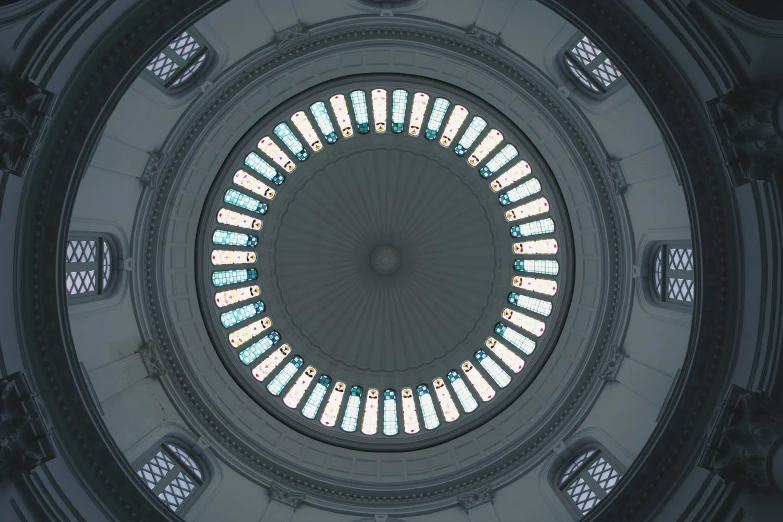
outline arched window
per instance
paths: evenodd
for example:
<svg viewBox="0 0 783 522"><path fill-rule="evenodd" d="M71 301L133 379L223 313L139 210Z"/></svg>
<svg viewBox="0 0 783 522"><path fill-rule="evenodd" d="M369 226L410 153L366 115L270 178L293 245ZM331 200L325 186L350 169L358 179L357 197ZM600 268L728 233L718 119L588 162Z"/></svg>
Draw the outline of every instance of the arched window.
<svg viewBox="0 0 783 522"><path fill-rule="evenodd" d="M177 442L164 441L156 449L152 455L137 472L154 494L173 511L181 512L182 507L188 500L192 500L196 491L204 485L206 477L203 469L191 455Z"/></svg>
<svg viewBox="0 0 783 522"><path fill-rule="evenodd" d="M596 94L603 94L616 85L623 75L602 50L595 45L587 36L583 36L571 44L564 54L564 63L570 74L583 86L589 91Z"/></svg>
<svg viewBox="0 0 783 522"><path fill-rule="evenodd" d="M659 302L664 303L691 305L695 295L694 272L694 254L691 246L684 244L659 244L653 251L651 261L649 265L651 272L650 277L652 293Z"/></svg>
<svg viewBox="0 0 783 522"><path fill-rule="evenodd" d="M193 29L189 29L179 35L162 50L146 67L146 74L157 84L167 89L173 89L181 87L193 79L200 71L202 73L210 51L204 42Z"/></svg>
<svg viewBox="0 0 783 522"><path fill-rule="evenodd" d="M110 289L115 278L115 253L110 240L103 236L79 236L69 237L66 247L66 275L65 279L66 293L70 299L101 296L106 294Z"/></svg>
<svg viewBox="0 0 783 522"><path fill-rule="evenodd" d="M622 476L598 448L591 448L578 455L567 467L559 478L558 488L570 499L571 505L575 507L580 515L585 515L597 504L609 494Z"/></svg>

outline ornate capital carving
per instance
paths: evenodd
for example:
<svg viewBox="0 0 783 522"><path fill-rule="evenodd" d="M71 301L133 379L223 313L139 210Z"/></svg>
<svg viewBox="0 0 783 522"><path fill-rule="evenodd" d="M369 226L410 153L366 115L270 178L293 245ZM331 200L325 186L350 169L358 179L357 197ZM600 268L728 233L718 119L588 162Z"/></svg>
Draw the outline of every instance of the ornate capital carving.
<svg viewBox="0 0 783 522"><path fill-rule="evenodd" d="M485 504L493 502L494 493L490 485L466 495L458 496L457 500L460 506L468 512L472 509Z"/></svg>
<svg viewBox="0 0 783 522"><path fill-rule="evenodd" d="M486 46L496 51L500 44L500 39L498 35L480 27L474 24L465 30L465 38Z"/></svg>
<svg viewBox="0 0 783 522"><path fill-rule="evenodd" d="M627 188L628 184L625 178L620 159L609 157L604 160L605 166L607 167L608 181L614 195L619 195Z"/></svg>
<svg viewBox="0 0 783 522"><path fill-rule="evenodd" d="M611 345L607 358L606 358L602 372L602 378L607 381L617 381L617 376L625 356L623 349L618 345Z"/></svg>
<svg viewBox="0 0 783 522"><path fill-rule="evenodd" d="M154 188L157 184L159 178L159 174L164 168L169 158L167 154L161 151L153 151L150 155L142 173L139 179L145 187Z"/></svg>
<svg viewBox="0 0 783 522"><path fill-rule="evenodd" d="M54 457L55 453L54 448L48 436L36 403L30 392L26 379L20 371L0 379L0 481L8 480L29 472L42 463Z"/></svg>
<svg viewBox="0 0 783 522"><path fill-rule="evenodd" d="M302 40L306 40L310 38L310 32L303 23L297 23L297 24L282 30L275 33L275 46L279 51L283 51L290 47L300 43Z"/></svg>
<svg viewBox="0 0 783 522"><path fill-rule="evenodd" d="M783 170L783 132L781 128L783 115L783 92L763 87L747 87L734 90L713 101L714 109L717 113L716 128L730 168L739 169L739 178L750 180L768 180L775 176L779 176Z"/></svg>
<svg viewBox="0 0 783 522"><path fill-rule="evenodd" d="M0 172L18 175L22 176L27 158L32 157L36 142L41 133L45 122L46 94L38 86L26 80L0 75Z"/></svg>
<svg viewBox="0 0 783 522"><path fill-rule="evenodd" d="M758 392L751 392L733 385L725 400L699 463L700 466L711 470L725 480L742 483L754 489L764 489L772 487L768 462L776 445L783 437L783 407Z"/></svg>
<svg viewBox="0 0 783 522"><path fill-rule="evenodd" d="M301 505L305 498L304 494L286 488L274 482L271 482L268 488L270 499L285 505L291 507L295 510Z"/></svg>
<svg viewBox="0 0 783 522"><path fill-rule="evenodd" d="M154 341L146 341L139 349L139 353L149 377L160 377L166 373L166 369L161 358L160 359L158 347Z"/></svg>

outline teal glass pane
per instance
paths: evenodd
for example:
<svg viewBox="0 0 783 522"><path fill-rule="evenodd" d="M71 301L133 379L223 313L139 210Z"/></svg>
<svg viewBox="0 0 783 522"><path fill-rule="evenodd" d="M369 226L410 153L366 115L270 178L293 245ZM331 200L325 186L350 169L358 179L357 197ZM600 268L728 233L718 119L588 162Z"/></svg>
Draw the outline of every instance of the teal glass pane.
<svg viewBox="0 0 783 522"><path fill-rule="evenodd" d="M264 303L260 301L252 303L231 311L225 312L221 314L221 322L226 329L238 323L255 316L264 311L265 307Z"/></svg>
<svg viewBox="0 0 783 522"><path fill-rule="evenodd" d="M519 307L539 314L543 316L550 316L552 309L552 302L547 301L514 293L510 293L508 297L508 302Z"/></svg>
<svg viewBox="0 0 783 522"><path fill-rule="evenodd" d="M302 365L304 360L299 356L295 356L292 360L288 362L280 372L271 380L267 386L268 391L274 396L278 396L283 390L288 383Z"/></svg>
<svg viewBox="0 0 783 522"><path fill-rule="evenodd" d="M425 384L422 384L417 387L417 392L420 404L425 427L425 429L431 430L437 428L440 424L434 404L433 400L428 388Z"/></svg>
<svg viewBox="0 0 783 522"><path fill-rule="evenodd" d="M501 388L506 387L511 381L511 377L493 360L481 349L474 354L475 359L479 362L484 369L497 384Z"/></svg>
<svg viewBox="0 0 783 522"><path fill-rule="evenodd" d="M304 161L309 158L309 153L304 148L302 144L286 123L281 123L275 127L274 132L278 137L300 161Z"/></svg>
<svg viewBox="0 0 783 522"><path fill-rule="evenodd" d="M455 153L459 156L463 156L471 147L476 140L487 125L487 123L482 117L474 117L469 126L461 138L458 144L455 148Z"/></svg>
<svg viewBox="0 0 783 522"><path fill-rule="evenodd" d="M510 228L510 235L515 238L532 236L537 235L553 233L555 229L554 221L550 218L531 222L520 225L514 226Z"/></svg>
<svg viewBox="0 0 783 522"><path fill-rule="evenodd" d="M258 236L218 229L213 232L213 243L217 245L241 246L250 247L255 247L258 243Z"/></svg>
<svg viewBox="0 0 783 522"><path fill-rule="evenodd" d="M326 375L321 375L316 385L310 395L305 405L302 409L302 413L306 418L313 419L315 418L331 382L331 378Z"/></svg>
<svg viewBox="0 0 783 522"><path fill-rule="evenodd" d="M531 179L520 185L511 189L507 192L499 197L501 205L506 206L523 199L529 196L540 192L541 188L540 182L535 178L531 178Z"/></svg>
<svg viewBox="0 0 783 522"><path fill-rule="evenodd" d="M508 341L517 348L528 355L532 354L536 347L536 343L530 339L516 331L500 323L495 326L495 333L499 335Z"/></svg>
<svg viewBox="0 0 783 522"><path fill-rule="evenodd" d="M404 124L407 105L408 92L404 90L399 89L393 91L392 102L392 132L397 133L403 132L404 128Z"/></svg>
<svg viewBox="0 0 783 522"><path fill-rule="evenodd" d="M258 214L265 214L268 209L268 205L256 199L246 195L234 189L229 189L224 196L224 201L229 204L233 205Z"/></svg>
<svg viewBox="0 0 783 522"><path fill-rule="evenodd" d="M361 134L368 133L370 129L369 124L368 110L366 100L366 95L364 91L358 90L350 93L350 97L352 104L357 125L358 131Z"/></svg>
<svg viewBox="0 0 783 522"><path fill-rule="evenodd" d="M235 284L257 279L258 274L256 269L238 269L240 270L217 271L212 273L212 279L213 285L217 287Z"/></svg>
<svg viewBox="0 0 783 522"><path fill-rule="evenodd" d="M249 365L255 361L258 357L266 352L275 344L280 341L281 337L277 331L273 331L268 334L239 353L239 357L242 363L246 365Z"/></svg>
<svg viewBox="0 0 783 522"><path fill-rule="evenodd" d="M557 275L559 271L559 263L555 260L533 260L527 259L525 260L515 260L514 265L515 270L520 272L549 275Z"/></svg>
<svg viewBox="0 0 783 522"><path fill-rule="evenodd" d="M384 392L383 433L388 436L392 436L398 434L397 408L396 403L396 395L394 390L389 389Z"/></svg>
<svg viewBox="0 0 783 522"><path fill-rule="evenodd" d="M485 166L480 169L480 175L485 178L488 178L497 172L510 161L516 157L517 157L518 153L517 149L511 144L508 144L495 155Z"/></svg>
<svg viewBox="0 0 783 522"><path fill-rule="evenodd" d="M425 139L433 140L436 138L446 113L450 105L449 101L443 98L437 98L434 103L427 126L425 133Z"/></svg>
<svg viewBox="0 0 783 522"><path fill-rule="evenodd" d="M257 154L254 152L250 152L245 159L245 164L264 177L277 185L283 184L285 178L283 174L279 173L270 165Z"/></svg>
<svg viewBox="0 0 783 522"><path fill-rule="evenodd" d="M350 394L343 417L341 428L347 432L354 432L357 427L360 409L362 392L362 388L358 386L355 386L351 389Z"/></svg>
<svg viewBox="0 0 783 522"><path fill-rule="evenodd" d="M310 106L310 110L319 128L324 136L327 143L332 144L337 141L337 137L329 115L325 105L323 102L317 102Z"/></svg>
<svg viewBox="0 0 783 522"><path fill-rule="evenodd" d="M467 414L473 411L479 406L477 402L456 370L452 370L447 375L447 377L452 386L459 401L463 409Z"/></svg>

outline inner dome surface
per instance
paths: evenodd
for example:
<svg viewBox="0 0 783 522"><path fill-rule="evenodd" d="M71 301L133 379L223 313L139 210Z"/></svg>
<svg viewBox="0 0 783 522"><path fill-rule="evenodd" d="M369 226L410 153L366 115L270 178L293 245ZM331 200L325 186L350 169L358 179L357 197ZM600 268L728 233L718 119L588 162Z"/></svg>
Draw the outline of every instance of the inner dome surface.
<svg viewBox="0 0 783 522"><path fill-rule="evenodd" d="M405 371L439 358L464 340L478 322L492 289L495 262L492 236L484 208L464 183L441 165L413 152L377 149L343 158L316 174L298 192L282 218L274 254L278 284L292 321L312 344L342 363L364 370ZM373 255L380 271L389 270L384 275L373 269Z"/></svg>

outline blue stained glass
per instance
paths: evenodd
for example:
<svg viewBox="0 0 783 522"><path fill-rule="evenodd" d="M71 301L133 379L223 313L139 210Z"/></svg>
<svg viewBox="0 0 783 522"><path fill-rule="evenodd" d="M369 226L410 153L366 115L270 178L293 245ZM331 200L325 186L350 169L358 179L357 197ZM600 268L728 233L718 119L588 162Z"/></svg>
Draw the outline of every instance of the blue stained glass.
<svg viewBox="0 0 783 522"><path fill-rule="evenodd" d="M433 140L436 138L450 103L449 101L443 98L437 98L434 103L427 126L425 133L425 139Z"/></svg>
<svg viewBox="0 0 783 522"><path fill-rule="evenodd" d="M399 89L393 91L392 104L392 132L397 133L403 132L404 128L404 124L407 105L408 92L404 90Z"/></svg>
<svg viewBox="0 0 783 522"><path fill-rule="evenodd" d="M302 414L307 418L314 419L316 416L331 382L331 378L326 375L321 375L316 385L310 395L305 405L302 409Z"/></svg>
<svg viewBox="0 0 783 522"><path fill-rule="evenodd" d="M456 370L452 370L447 375L448 378L464 411L467 413L474 411L479 405Z"/></svg>
<svg viewBox="0 0 783 522"><path fill-rule="evenodd" d="M267 386L268 391L277 397L280 394L299 368L303 365L303 359L296 355L292 360L287 363L283 369L271 380Z"/></svg>
<svg viewBox="0 0 783 522"><path fill-rule="evenodd" d="M221 315L221 322L226 329L236 324L252 317L264 311L265 307L264 303L260 301L252 303L231 311L225 312Z"/></svg>
<svg viewBox="0 0 783 522"><path fill-rule="evenodd" d="M549 316L552 310L552 303L548 301L543 300L514 293L510 293L508 297L508 302L521 308L532 311L544 316Z"/></svg>
<svg viewBox="0 0 783 522"><path fill-rule="evenodd" d="M369 124L368 110L366 100L366 95L364 91L358 90L350 93L350 97L352 102L355 118L357 123L358 133L363 134L368 133L370 129Z"/></svg>
<svg viewBox="0 0 783 522"><path fill-rule="evenodd" d="M502 388L506 387L511 381L511 377L493 360L482 350L478 350L474 355L475 358L487 372L494 381Z"/></svg>
<svg viewBox="0 0 783 522"><path fill-rule="evenodd" d="M557 275L559 271L559 263L555 260L536 260L526 259L524 260L515 260L514 265L515 271L548 275Z"/></svg>
<svg viewBox="0 0 783 522"><path fill-rule="evenodd" d="M396 435L398 431L397 409L396 404L396 395L394 390L389 389L384 392L384 406L383 429L383 433L388 436Z"/></svg>
<svg viewBox="0 0 783 522"><path fill-rule="evenodd" d="M510 161L516 157L517 157L518 153L517 149L511 144L507 144L504 148L493 157L485 166L480 169L480 175L485 178L488 178L497 172Z"/></svg>
<svg viewBox="0 0 783 522"><path fill-rule="evenodd" d="M355 431L357 427L361 401L362 392L362 388L358 386L355 386L351 389L350 394L343 417L343 420L341 426L344 431L349 432Z"/></svg>
<svg viewBox="0 0 783 522"><path fill-rule="evenodd" d="M469 126L461 138L458 144L455 148L455 153L459 156L463 156L476 140L487 125L487 123L482 117L474 117Z"/></svg>
<svg viewBox="0 0 783 522"><path fill-rule="evenodd" d="M310 110L314 117L319 128L324 136L327 143L331 144L335 143L338 139L333 126L327 110L325 104L319 101L310 106Z"/></svg>
<svg viewBox="0 0 783 522"><path fill-rule="evenodd" d="M432 397L426 384L422 384L417 387L417 392L422 412L425 428L429 430L437 428L440 423L435 408Z"/></svg>
<svg viewBox="0 0 783 522"><path fill-rule="evenodd" d="M245 164L264 177L277 185L281 184L285 181L285 177L270 165L257 154L254 152L250 152L245 159Z"/></svg>
<svg viewBox="0 0 783 522"><path fill-rule="evenodd" d="M523 199L529 196L540 192L541 188L540 182L535 178L531 178L531 179L520 185L511 189L507 192L499 197L501 205L506 206Z"/></svg>
<svg viewBox="0 0 783 522"><path fill-rule="evenodd" d="M258 357L266 352L275 344L280 341L281 337L277 331L272 331L267 335L240 352L239 357L243 364L248 365L254 362Z"/></svg>
<svg viewBox="0 0 783 522"><path fill-rule="evenodd" d="M309 158L309 153L304 148L302 144L286 123L281 123L275 127L274 132L300 161L304 161Z"/></svg>
<svg viewBox="0 0 783 522"><path fill-rule="evenodd" d="M536 347L536 343L530 339L516 331L500 323L495 326L495 333L499 335L508 341L517 348L528 355L532 354Z"/></svg>
<svg viewBox="0 0 783 522"><path fill-rule="evenodd" d="M549 218L531 222L515 226L510 228L510 235L515 238L532 236L537 235L553 233L555 229L554 221Z"/></svg>
<svg viewBox="0 0 783 522"><path fill-rule="evenodd" d="M258 243L258 236L218 229L213 232L213 243L219 245L255 247Z"/></svg>
<svg viewBox="0 0 783 522"><path fill-rule="evenodd" d="M228 203L258 214L265 214L268 209L268 205L258 200L233 189L229 189L224 196L224 201Z"/></svg>
<svg viewBox="0 0 783 522"><path fill-rule="evenodd" d="M245 282L245 281L257 279L258 274L256 269L238 269L240 270L217 271L212 273L212 279L213 285L217 287Z"/></svg>

